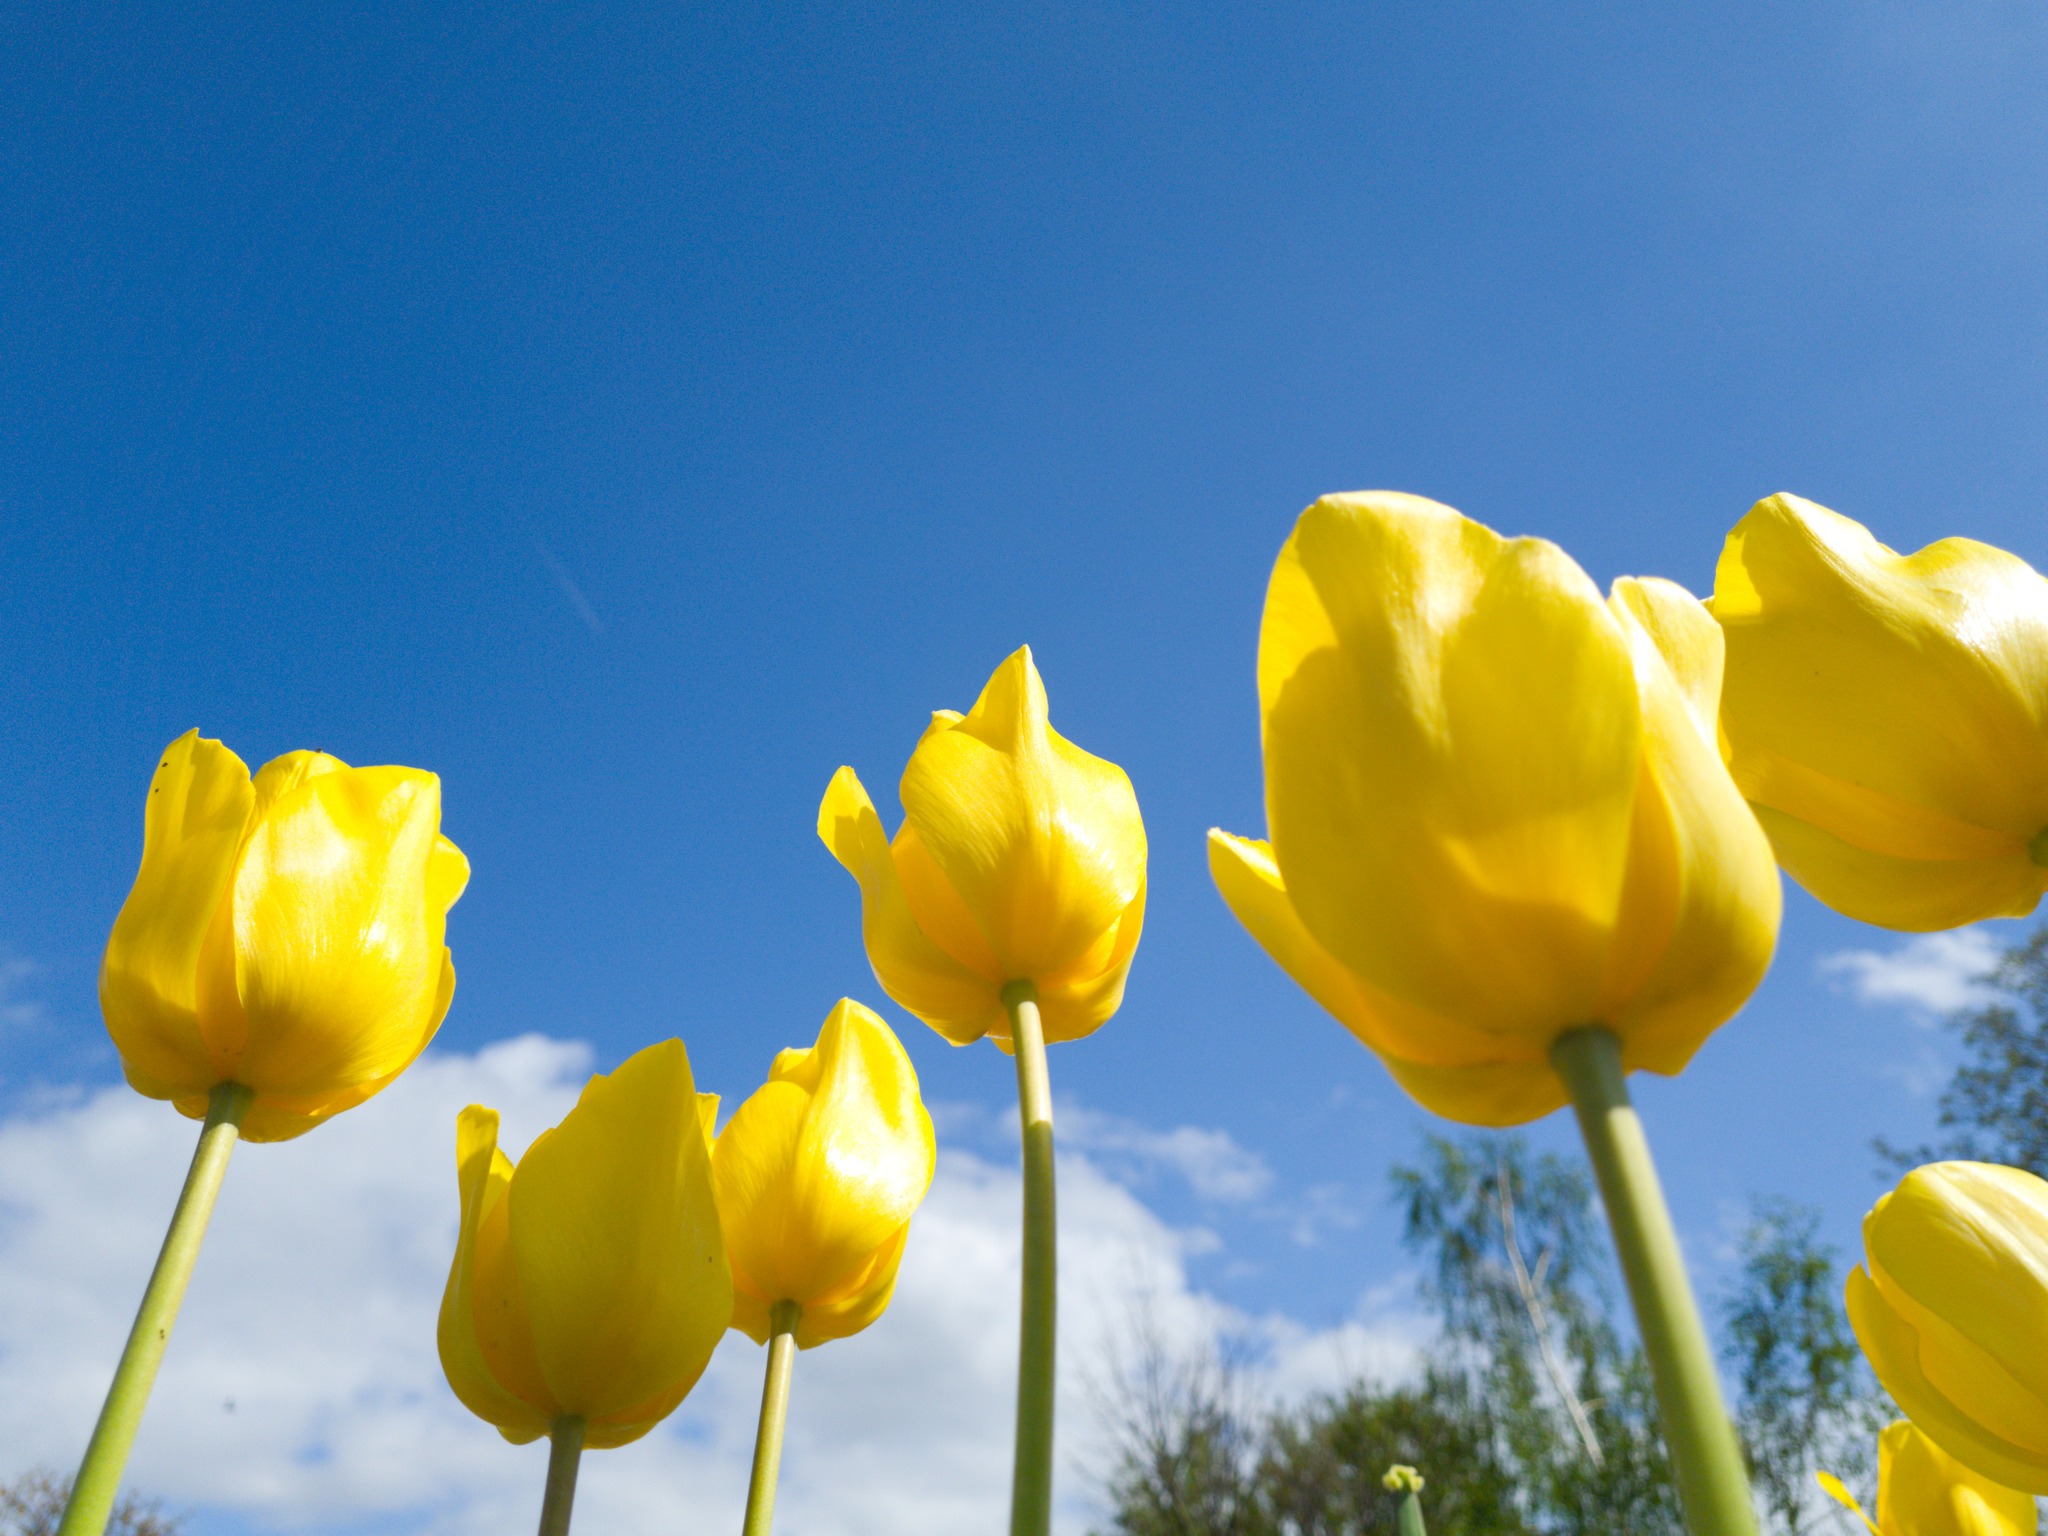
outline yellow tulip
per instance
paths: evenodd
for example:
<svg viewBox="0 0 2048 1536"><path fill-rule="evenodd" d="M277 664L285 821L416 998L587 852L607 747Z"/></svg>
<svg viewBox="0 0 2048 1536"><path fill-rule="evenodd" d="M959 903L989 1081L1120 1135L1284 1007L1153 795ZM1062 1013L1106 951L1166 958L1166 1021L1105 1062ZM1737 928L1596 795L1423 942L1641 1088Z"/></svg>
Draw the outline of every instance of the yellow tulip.
<svg viewBox="0 0 2048 1536"><path fill-rule="evenodd" d="M2032 1496L1997 1483L1954 1460L1907 1419L1890 1424L1879 1436L1878 1519L1873 1523L1841 1482L1828 1473L1818 1474L1822 1486L1832 1497L1859 1516L1874 1536L2035 1536L2036 1508Z"/></svg>
<svg viewBox="0 0 2048 1536"><path fill-rule="evenodd" d="M516 1444L532 1441L563 1419L585 1420L584 1445L609 1448L636 1440L676 1408L697 1381L732 1317L733 1295L711 1180L710 1149L685 1047L671 1039L638 1052L611 1074L594 1076L559 1126L535 1139L516 1167L497 1146L498 1114L472 1105L457 1119L461 1230L440 1313L438 1342L445 1373L459 1400Z"/></svg>
<svg viewBox="0 0 2048 1536"><path fill-rule="evenodd" d="M764 1345L771 1334L771 1309L782 1300L800 1306L795 1342L803 1348L859 1332L882 1314L893 1291L912 1215L930 1185L935 1161L934 1135L910 1060L888 1025L861 1004L843 998L829 1014L812 1049L786 1049L775 1059L768 1082L740 1107L713 1145L713 1176L734 1284L734 1326Z"/></svg>
<svg viewBox="0 0 2048 1536"><path fill-rule="evenodd" d="M2048 1494L2048 1182L2019 1169L1983 1163L1947 1162L1916 1168L1872 1209L1863 1225L1867 1265L1850 1273L1846 1295L1851 1322L1876 1375L1904 1411L1942 1450L1990 1480L2033 1494Z"/></svg>
<svg viewBox="0 0 2048 1536"><path fill-rule="evenodd" d="M862 887L863 936L871 966L887 994L957 1045L991 1036L1007 1049L1010 1029L1002 996L1006 983L1033 982L1047 1042L1079 1038L1100 1027L1118 1008L1144 916L1147 843L1135 796L1123 769L1074 747L1050 727L1045 689L1026 647L1000 665L968 715L939 710L913 753L899 786L906 817L892 844L866 791L851 768L839 768L820 805L818 834Z"/></svg>
<svg viewBox="0 0 2048 1536"><path fill-rule="evenodd" d="M1553 543L1504 537L1422 497L1378 492L1326 497L1304 512L1278 560L1266 596L1258 669L1270 844L1211 831L1210 870L1226 902L1272 957L1379 1056L1412 1096L1434 1111L1471 1124L1508 1125L1546 1114L1568 1097L1547 1053L1565 1031L1598 1024L1619 1037L1623 1067L1674 1074L1759 983L1774 945L1781 895L1768 844L1724 769L1712 736L1721 661L1720 631L1685 590L1663 580L1620 580L1610 599Z"/></svg>
<svg viewBox="0 0 2048 1536"><path fill-rule="evenodd" d="M2048 885L2048 582L2012 553L1954 537L1904 557L1879 544L1862 525L1794 495L1760 501L1727 536L1711 608L1727 635L1727 676L1720 721L1734 779L1755 808L1786 871L1817 898L1853 918L1894 929L1925 931L2032 912Z"/></svg>
<svg viewBox="0 0 2048 1536"><path fill-rule="evenodd" d="M446 915L468 881L468 861L439 831L441 785L434 774L402 767L353 768L322 752L294 752L270 762L253 778L235 753L191 730L168 747L151 782L140 871L108 940L99 983L103 1012L130 1085L196 1119L205 1116L212 1089L230 1081L255 1091L240 1136L253 1141L286 1140L371 1097L404 1070L430 1042L452 999L456 974L444 940Z"/></svg>

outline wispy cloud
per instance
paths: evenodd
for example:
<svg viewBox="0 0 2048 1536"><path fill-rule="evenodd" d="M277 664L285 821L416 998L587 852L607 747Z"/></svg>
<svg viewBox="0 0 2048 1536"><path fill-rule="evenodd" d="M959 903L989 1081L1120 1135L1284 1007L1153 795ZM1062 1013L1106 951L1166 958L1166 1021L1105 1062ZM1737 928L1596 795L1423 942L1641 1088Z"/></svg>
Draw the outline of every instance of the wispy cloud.
<svg viewBox="0 0 2048 1536"><path fill-rule="evenodd" d="M1863 1003L1906 1008L1926 1022L1960 1009L1981 1006L1996 996L1987 979L2001 956L2001 945L1984 929L1969 928L1917 936L1888 951L1856 950L1838 952L1822 958L1818 968Z"/></svg>
<svg viewBox="0 0 2048 1536"><path fill-rule="evenodd" d="M605 626L579 585L544 542L536 539L535 544L537 553L556 585L575 613L593 635L603 635Z"/></svg>
<svg viewBox="0 0 2048 1536"><path fill-rule="evenodd" d="M1879 1076L1898 1082L1912 1098L1927 1098L1939 1090L1949 1081L1950 1069L1932 1048L1924 1045L1909 1059L1897 1060L1881 1064L1878 1069Z"/></svg>
<svg viewBox="0 0 2048 1536"><path fill-rule="evenodd" d="M1180 1177L1200 1199L1238 1205L1259 1199L1273 1184L1272 1170L1259 1155L1239 1145L1226 1131L1185 1125L1162 1131L1131 1120L1074 1105L1064 1105L1057 1118L1064 1144L1139 1180L1161 1170Z"/></svg>
<svg viewBox="0 0 2048 1536"><path fill-rule="evenodd" d="M24 995L24 987L40 969L34 962L0 948L0 1027L23 1027L40 1022L44 1016L43 1003L38 999Z"/></svg>

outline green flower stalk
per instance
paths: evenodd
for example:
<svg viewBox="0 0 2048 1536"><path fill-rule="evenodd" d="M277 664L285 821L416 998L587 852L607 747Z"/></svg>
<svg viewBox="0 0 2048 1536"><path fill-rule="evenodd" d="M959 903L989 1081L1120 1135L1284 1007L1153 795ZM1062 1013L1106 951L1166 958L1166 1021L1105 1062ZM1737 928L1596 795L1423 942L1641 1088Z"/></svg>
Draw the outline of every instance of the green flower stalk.
<svg viewBox="0 0 2048 1536"><path fill-rule="evenodd" d="M1145 905L1147 842L1135 795L1123 770L1072 745L1050 727L1046 692L1027 647L1003 661L968 714L939 710L913 753L899 786L906 817L892 840L853 770L838 770L819 809L819 835L861 886L863 935L873 972L892 998L957 1045L990 1037L1017 1058L1025 1178L1024 1267L1012 1536L1045 1536L1050 1528L1055 1360L1056 1245L1052 1125L1044 1046L1090 1034L1116 1012L1141 930Z"/></svg>

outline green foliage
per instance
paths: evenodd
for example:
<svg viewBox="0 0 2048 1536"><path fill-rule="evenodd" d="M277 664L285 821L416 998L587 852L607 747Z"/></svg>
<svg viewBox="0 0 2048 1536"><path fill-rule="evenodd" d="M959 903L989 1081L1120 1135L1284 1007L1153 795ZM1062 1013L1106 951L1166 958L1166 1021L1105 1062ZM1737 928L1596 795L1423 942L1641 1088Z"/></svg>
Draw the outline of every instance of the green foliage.
<svg viewBox="0 0 2048 1536"><path fill-rule="evenodd" d="M1870 1483L1875 1433L1891 1415L1888 1400L1871 1377L1846 1320L1835 1254L1818 1240L1819 1213L1781 1200L1756 1201L1743 1240L1740 1280L1724 1306L1724 1357L1737 1376L1736 1412L1756 1498L1784 1536L1802 1536L1834 1511L1816 1492L1815 1473L1827 1469L1853 1485Z"/></svg>
<svg viewBox="0 0 2048 1536"><path fill-rule="evenodd" d="M1150 1334L1139 1339L1140 1357L1117 1384L1117 1400L1112 1406L1123 1438L1111 1490L1115 1512L1113 1530L1120 1536L1267 1536L1271 1529L1258 1506L1256 1472L1261 1423L1243 1400L1240 1377L1232 1362L1201 1359L1185 1364L1175 1362Z"/></svg>
<svg viewBox="0 0 2048 1536"><path fill-rule="evenodd" d="M1947 1021L1960 1034L1966 1057L1941 1094L1938 1123L1951 1134L1938 1145L1903 1150L1881 1139L1875 1145L1884 1162L1899 1170L1944 1158L2006 1163L2048 1178L2048 928L2042 928L2027 941L2007 951L1988 979L1998 995L1987 1008L1960 1011Z"/></svg>
<svg viewBox="0 0 2048 1536"><path fill-rule="evenodd" d="M1467 1374L1431 1368L1415 1386L1380 1390L1356 1384L1339 1396L1270 1420L1257 1467L1257 1502L1266 1522L1259 1530L1278 1536L1360 1536L1394 1531L1402 1495L1383 1486L1383 1474L1391 1464L1428 1468L1423 1500L1432 1530L1478 1536L1524 1536L1529 1529L1520 1518L1512 1472L1500 1454L1498 1426Z"/></svg>
<svg viewBox="0 0 2048 1536"><path fill-rule="evenodd" d="M1400 1500L1380 1483L1390 1464L1415 1465L1427 1480L1421 1501L1433 1536L1683 1536L1645 1357L1621 1327L1604 1234L1587 1176L1572 1162L1532 1152L1514 1136L1431 1139L1420 1165L1393 1172L1406 1243L1424 1263L1423 1299L1436 1311L1440 1334L1418 1380L1394 1386L1365 1382L1282 1413L1261 1413L1249 1402L1241 1370L1226 1360L1175 1369L1155 1344L1120 1385L1116 1406L1124 1435L1109 1486L1114 1536L1374 1536L1393 1531ZM1854 1483L1867 1479L1877 1396L1846 1329L1834 1256L1817 1242L1814 1214L1776 1201L1759 1204L1745 1238L1740 1278L1725 1307L1728 1360L1738 1379L1737 1405L1762 1507L1782 1536L1814 1530L1813 1471L1822 1464Z"/></svg>
<svg viewBox="0 0 2048 1536"><path fill-rule="evenodd" d="M0 1536L56 1536L73 1482L44 1469L33 1469L0 1486ZM177 1536L181 1521L165 1515L156 1503L128 1492L116 1504L107 1525L108 1536Z"/></svg>
<svg viewBox="0 0 2048 1536"><path fill-rule="evenodd" d="M1393 1182L1410 1248L1435 1260L1424 1294L1439 1310L1449 1354L1490 1409L1528 1529L1558 1536L1589 1536L1621 1529L1647 1536L1682 1536L1683 1526L1661 1436L1646 1361L1617 1331L1593 1193L1584 1170L1553 1155L1532 1156L1518 1137L1431 1138L1423 1167L1394 1169Z"/></svg>

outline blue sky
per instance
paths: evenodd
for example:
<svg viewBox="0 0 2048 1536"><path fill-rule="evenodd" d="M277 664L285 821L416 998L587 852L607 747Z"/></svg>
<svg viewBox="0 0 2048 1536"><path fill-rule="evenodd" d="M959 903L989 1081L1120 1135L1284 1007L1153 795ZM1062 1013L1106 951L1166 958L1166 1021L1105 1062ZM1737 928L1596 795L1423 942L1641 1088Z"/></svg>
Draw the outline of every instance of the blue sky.
<svg viewBox="0 0 2048 1536"><path fill-rule="evenodd" d="M117 1075L93 999L98 949L132 875L152 755L192 724L256 762L298 745L435 769L476 877L449 926L462 982L441 1040L461 1053L528 1031L590 1042L599 1065L680 1032L708 1086L742 1093L844 993L883 1003L859 950L856 890L813 836L816 800L842 761L885 797L931 707L966 707L1004 653L1032 644L1063 733L1130 770L1152 837L1152 903L1125 1010L1095 1038L1054 1052L1055 1090L1137 1132L1217 1131L1270 1175L1226 1199L1162 1177L1140 1192L1167 1220L1220 1234L1194 1279L1235 1305L1331 1326L1401 1273L1384 1172L1435 1126L1236 929L1205 876L1205 828L1261 829L1253 659L1265 574L1296 512L1322 491L1384 486L1436 496L1501 529L1556 538L1595 574L1662 573L1705 591L1722 534L1757 497L1788 488L1860 518L1896 547L1967 533L2047 564L2048 24L2032 5L1422 6L820 5L789 7L32 8L0 18L0 935L10 980L0 1067L9 1104ZM1876 1191L1868 1138L1926 1133L1929 1034L1906 1007L1866 1005L1829 955L1900 947L1793 894L1773 976L1683 1079L1638 1093L1708 1288L1729 1212L1754 1191L1821 1202L1841 1243ZM954 1050L892 1008L933 1100L994 1110L1012 1085L993 1049Z"/></svg>

